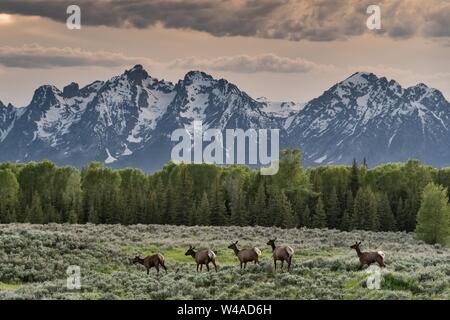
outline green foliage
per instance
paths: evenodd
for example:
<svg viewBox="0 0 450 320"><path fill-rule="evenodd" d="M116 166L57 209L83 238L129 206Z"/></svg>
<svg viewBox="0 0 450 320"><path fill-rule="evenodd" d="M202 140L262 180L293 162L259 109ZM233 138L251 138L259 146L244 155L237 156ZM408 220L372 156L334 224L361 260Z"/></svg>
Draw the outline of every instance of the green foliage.
<svg viewBox="0 0 450 320"><path fill-rule="evenodd" d="M388 164L371 169L354 161L352 166L323 166L303 170L301 152L295 148L281 151L278 175L261 176L259 170L240 165L222 167L205 164L179 164L169 163L159 172L148 174L136 169L113 170L95 161L79 171L71 167L58 167L48 161L17 165L9 163L0 164L0 223L12 222L59 223L81 223L134 224L217 225L299 227L303 226L347 230L363 229L377 231L414 231L416 227L416 217L422 201L421 195L424 188L431 181L450 188L450 168L437 169L421 165L416 159L403 164Z"/></svg>
<svg viewBox="0 0 450 320"><path fill-rule="evenodd" d="M441 186L430 183L424 188L422 203L417 218L417 222L416 233L418 238L423 240L427 243L434 244L434 243L447 244L448 238L450 234L450 206L448 202L448 193L447 189Z"/></svg>
<svg viewBox="0 0 450 320"><path fill-rule="evenodd" d="M312 227L315 228L324 228L327 226L326 215L323 203L322 198L319 198L315 207L312 219Z"/></svg>

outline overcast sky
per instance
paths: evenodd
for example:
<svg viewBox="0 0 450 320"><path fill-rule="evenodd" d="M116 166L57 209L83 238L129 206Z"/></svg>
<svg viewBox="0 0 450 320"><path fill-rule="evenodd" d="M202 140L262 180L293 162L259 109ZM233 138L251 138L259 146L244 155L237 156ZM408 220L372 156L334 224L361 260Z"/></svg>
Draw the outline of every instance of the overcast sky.
<svg viewBox="0 0 450 320"><path fill-rule="evenodd" d="M202 70L216 77L229 80L254 97L264 96L272 100L304 102L319 95L330 86L357 71L369 71L399 81L402 86L409 86L422 82L440 90L450 100L450 0L291 0L99 0L95 1L71 0L0 0L0 101L20 106L28 105L35 89L42 84L54 84L60 88L73 81L84 85L96 80L104 80L120 73L138 63L142 64L153 77L177 82L188 70ZM75 3L81 8L82 30L69 30L66 26L66 8ZM371 3L381 7L382 30L369 30L366 25L367 8Z"/></svg>

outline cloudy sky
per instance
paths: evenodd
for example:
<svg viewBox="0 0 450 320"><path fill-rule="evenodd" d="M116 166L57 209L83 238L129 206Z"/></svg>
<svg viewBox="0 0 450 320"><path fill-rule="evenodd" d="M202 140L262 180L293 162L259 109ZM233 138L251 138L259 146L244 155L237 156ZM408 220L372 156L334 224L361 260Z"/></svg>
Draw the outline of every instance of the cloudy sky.
<svg viewBox="0 0 450 320"><path fill-rule="evenodd" d="M357 71L368 71L399 81L404 87L422 82L440 90L450 100L450 0L193 0L0 0L0 100L20 107L28 104L35 89L41 84L53 84L61 88L72 81L85 85L95 80L104 80L118 74L138 63L143 64L151 76L176 82L189 70L201 70L234 83L255 98L263 96L273 100L303 102L319 95L330 86ZM81 9L82 30L69 30L66 26L67 6L77 4ZM381 30L371 30L365 25L369 15L366 11L369 5L378 5L381 10Z"/></svg>

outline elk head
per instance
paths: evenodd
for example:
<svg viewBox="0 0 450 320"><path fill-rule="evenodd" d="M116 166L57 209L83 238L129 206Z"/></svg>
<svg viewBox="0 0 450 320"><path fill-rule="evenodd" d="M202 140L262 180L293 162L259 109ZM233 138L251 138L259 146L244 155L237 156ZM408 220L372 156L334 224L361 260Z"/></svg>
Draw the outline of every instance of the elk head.
<svg viewBox="0 0 450 320"><path fill-rule="evenodd" d="M359 247L361 243L361 241L359 242L356 241L354 245L350 246L351 249L356 249L354 250L359 249Z"/></svg>
<svg viewBox="0 0 450 320"><path fill-rule="evenodd" d="M237 245L238 241L237 241L233 243L228 246L229 249L233 249L233 250L237 249Z"/></svg>
<svg viewBox="0 0 450 320"><path fill-rule="evenodd" d="M185 254L185 256L194 256L195 254L195 250L194 252L195 246L194 248L191 244L189 247L189 248Z"/></svg>
<svg viewBox="0 0 450 320"><path fill-rule="evenodd" d="M275 241L278 239L276 238L272 239L269 239L269 240L266 245L274 247L275 245Z"/></svg>

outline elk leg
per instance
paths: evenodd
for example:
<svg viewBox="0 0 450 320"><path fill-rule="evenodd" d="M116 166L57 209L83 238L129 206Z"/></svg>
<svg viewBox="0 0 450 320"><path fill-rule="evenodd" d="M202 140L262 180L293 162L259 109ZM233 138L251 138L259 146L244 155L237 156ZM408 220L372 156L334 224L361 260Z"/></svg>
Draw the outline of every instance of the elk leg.
<svg viewBox="0 0 450 320"><path fill-rule="evenodd" d="M197 273L199 270L199 264L197 264Z"/></svg>
<svg viewBox="0 0 450 320"><path fill-rule="evenodd" d="M212 259L212 265L213 263L216 273L217 271L217 266L214 259L213 261Z"/></svg>
<svg viewBox="0 0 450 320"><path fill-rule="evenodd" d="M244 262L244 271L246 268L247 262Z"/></svg>
<svg viewBox="0 0 450 320"><path fill-rule="evenodd" d="M157 271L157 274L159 274L159 266L160 265L156 264L155 267Z"/></svg>
<svg viewBox="0 0 450 320"><path fill-rule="evenodd" d="M361 263L358 269L359 272L363 267L363 265Z"/></svg>
<svg viewBox="0 0 450 320"><path fill-rule="evenodd" d="M167 274L167 269L164 264L161 264L161 265Z"/></svg>
<svg viewBox="0 0 450 320"><path fill-rule="evenodd" d="M202 271L203 264L200 264L200 271Z"/></svg>
<svg viewBox="0 0 450 320"><path fill-rule="evenodd" d="M287 266L289 272L291 267L292 256L291 257L290 256L288 260L287 264L288 262L288 268Z"/></svg>
<svg viewBox="0 0 450 320"><path fill-rule="evenodd" d="M209 264L208 262L206 265L206 266L208 273L210 271Z"/></svg>
<svg viewBox="0 0 450 320"><path fill-rule="evenodd" d="M147 268L147 275L149 275L149 268Z"/></svg>
<svg viewBox="0 0 450 320"><path fill-rule="evenodd" d="M281 260L281 270L283 270L284 260Z"/></svg>
<svg viewBox="0 0 450 320"><path fill-rule="evenodd" d="M274 270L276 271L277 266L276 259L274 259Z"/></svg>

